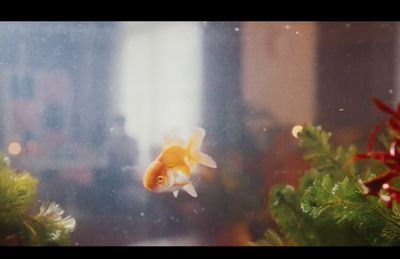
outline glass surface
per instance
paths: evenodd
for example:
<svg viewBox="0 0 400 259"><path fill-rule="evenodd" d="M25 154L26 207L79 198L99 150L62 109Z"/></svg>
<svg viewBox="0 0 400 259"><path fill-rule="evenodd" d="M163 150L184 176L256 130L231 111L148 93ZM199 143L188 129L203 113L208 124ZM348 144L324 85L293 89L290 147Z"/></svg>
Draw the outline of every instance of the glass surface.
<svg viewBox="0 0 400 259"><path fill-rule="evenodd" d="M51 200L61 205L67 215L72 215L76 220L76 227L72 235L71 245L240 245L262 238L264 230L275 225L268 212L268 194L272 186L278 183L296 184L299 176L308 168L292 132L296 125L317 124L332 132L337 144L364 144L370 130L381 116L372 106L370 98L375 95L393 106L398 100L398 22L282 22L0 22L0 150L10 158L12 167L30 172L39 180L36 200ZM159 155L167 138L180 138L186 143L197 125L207 132L201 149L216 161L218 168L198 166L193 169L193 183L198 195L196 199L181 189L176 199L172 192L158 193L146 189L142 182L146 169Z"/></svg>

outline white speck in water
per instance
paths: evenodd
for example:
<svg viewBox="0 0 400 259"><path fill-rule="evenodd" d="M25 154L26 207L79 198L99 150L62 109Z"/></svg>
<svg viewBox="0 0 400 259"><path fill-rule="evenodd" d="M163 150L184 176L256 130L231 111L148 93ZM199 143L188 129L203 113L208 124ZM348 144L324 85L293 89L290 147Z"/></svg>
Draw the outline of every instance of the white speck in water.
<svg viewBox="0 0 400 259"><path fill-rule="evenodd" d="M296 31L295 34L298 35L301 33L298 31Z"/></svg>
<svg viewBox="0 0 400 259"><path fill-rule="evenodd" d="M263 128L264 133L266 130L266 128Z"/></svg>
<svg viewBox="0 0 400 259"><path fill-rule="evenodd" d="M132 217L130 216L129 215L128 220L132 221Z"/></svg>
<svg viewBox="0 0 400 259"><path fill-rule="evenodd" d="M75 244L77 247L79 243L77 242L75 242Z"/></svg>
<svg viewBox="0 0 400 259"><path fill-rule="evenodd" d="M241 30L240 29L239 27L235 27L235 29L233 29L237 32Z"/></svg>
<svg viewBox="0 0 400 259"><path fill-rule="evenodd" d="M389 94L393 94L393 89L389 89Z"/></svg>
<svg viewBox="0 0 400 259"><path fill-rule="evenodd" d="M351 27L350 26L350 24L348 23L344 26L347 28Z"/></svg>
<svg viewBox="0 0 400 259"><path fill-rule="evenodd" d="M142 211L140 214L141 218L142 217L145 215Z"/></svg>
<svg viewBox="0 0 400 259"><path fill-rule="evenodd" d="M176 219L172 216L169 218L172 220Z"/></svg>
<svg viewBox="0 0 400 259"><path fill-rule="evenodd" d="M199 212L195 209L193 209L193 213L197 215L198 213Z"/></svg>
<svg viewBox="0 0 400 259"><path fill-rule="evenodd" d="M115 131L114 130L114 128L112 127L108 130L111 132Z"/></svg>
<svg viewBox="0 0 400 259"><path fill-rule="evenodd" d="M155 224L161 222L161 219L159 219L152 222Z"/></svg>
<svg viewBox="0 0 400 259"><path fill-rule="evenodd" d="M199 210L204 211L205 211L205 208L204 207Z"/></svg>
<svg viewBox="0 0 400 259"><path fill-rule="evenodd" d="M289 25L285 25L284 29L285 28L287 30L288 30L292 27Z"/></svg>
<svg viewBox="0 0 400 259"><path fill-rule="evenodd" d="M337 109L341 112L343 112L345 110L342 108Z"/></svg>

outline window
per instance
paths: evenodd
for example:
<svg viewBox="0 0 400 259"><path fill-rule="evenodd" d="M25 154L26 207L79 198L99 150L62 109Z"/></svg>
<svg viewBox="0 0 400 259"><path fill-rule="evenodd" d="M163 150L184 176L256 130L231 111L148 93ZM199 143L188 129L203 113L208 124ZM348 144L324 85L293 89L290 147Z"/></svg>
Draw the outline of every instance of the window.
<svg viewBox="0 0 400 259"><path fill-rule="evenodd" d="M129 23L121 25L121 50L119 80L121 86L116 101L117 108L126 118L126 128L128 133L137 138L140 154L140 165L145 166L153 159L152 149L158 150L164 134L168 133L177 135L188 134L200 121L200 112L202 77L201 56L201 29L198 23L178 23L158 23L142 24Z"/></svg>

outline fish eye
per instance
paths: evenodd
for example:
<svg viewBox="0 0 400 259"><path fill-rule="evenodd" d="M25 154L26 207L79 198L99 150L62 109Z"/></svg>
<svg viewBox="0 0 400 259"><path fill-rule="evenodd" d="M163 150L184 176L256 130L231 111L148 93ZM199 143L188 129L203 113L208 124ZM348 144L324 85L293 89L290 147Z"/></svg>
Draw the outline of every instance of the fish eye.
<svg viewBox="0 0 400 259"><path fill-rule="evenodd" d="M163 175L159 175L157 178L157 183L162 183L164 180L164 176Z"/></svg>

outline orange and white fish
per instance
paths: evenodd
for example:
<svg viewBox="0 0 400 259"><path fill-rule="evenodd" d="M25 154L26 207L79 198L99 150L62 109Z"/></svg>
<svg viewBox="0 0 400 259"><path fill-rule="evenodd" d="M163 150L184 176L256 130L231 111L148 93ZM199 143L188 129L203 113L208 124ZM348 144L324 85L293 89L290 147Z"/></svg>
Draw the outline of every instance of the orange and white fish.
<svg viewBox="0 0 400 259"><path fill-rule="evenodd" d="M145 188L155 192L172 192L175 197L177 197L179 190L183 190L193 197L197 197L197 193L191 182L191 174L194 165L198 164L213 168L217 167L216 163L213 158L202 152L200 150L203 140L206 134L204 129L197 127L193 132L186 146L179 140L165 139L163 149L157 159L150 164L145 173L143 179L143 184Z"/></svg>

